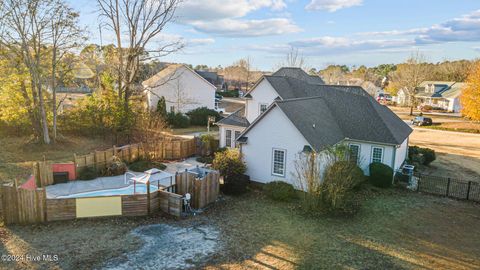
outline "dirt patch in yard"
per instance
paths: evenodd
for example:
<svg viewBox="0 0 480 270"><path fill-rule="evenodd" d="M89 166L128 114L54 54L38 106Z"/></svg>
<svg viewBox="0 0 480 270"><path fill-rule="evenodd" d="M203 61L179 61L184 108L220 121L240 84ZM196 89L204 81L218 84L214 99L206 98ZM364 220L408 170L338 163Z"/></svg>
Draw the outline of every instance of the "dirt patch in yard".
<svg viewBox="0 0 480 270"><path fill-rule="evenodd" d="M140 267L143 269L180 269L191 268L205 260L206 258L219 249L218 240L219 231L214 228L206 225L194 225L190 227L181 227L164 224L156 224L139 227L133 231L132 235L142 240L143 244L140 248L128 253L121 261L117 258L112 259L103 269L133 269Z"/></svg>

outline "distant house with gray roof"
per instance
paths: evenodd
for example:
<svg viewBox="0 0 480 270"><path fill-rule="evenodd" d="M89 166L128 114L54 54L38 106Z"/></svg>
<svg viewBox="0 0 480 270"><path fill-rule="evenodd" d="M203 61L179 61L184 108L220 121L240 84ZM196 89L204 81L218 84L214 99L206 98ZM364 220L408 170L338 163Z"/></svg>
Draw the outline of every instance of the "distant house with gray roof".
<svg viewBox="0 0 480 270"><path fill-rule="evenodd" d="M218 91L223 91L227 89L227 86L224 79L224 76L218 74L217 72L200 70L195 70L196 74L197 73L206 80L212 84L216 87Z"/></svg>
<svg viewBox="0 0 480 270"><path fill-rule="evenodd" d="M408 137L413 130L388 108L380 104L360 86L325 85L307 78L308 74L291 76L285 73L275 73L269 76L263 76L246 96L246 107L220 121L220 146L239 147L247 165L247 173L253 181L264 183L279 180L296 185L293 175L295 168L295 161L305 149L321 152L328 147L339 144L347 144L352 152L352 157L367 175L369 164L373 162L380 162L398 170L405 161L408 150Z"/></svg>
<svg viewBox="0 0 480 270"><path fill-rule="evenodd" d="M417 90L417 94L415 96L418 105L423 106L428 105L434 108L436 108L450 112L460 112L461 108L460 101L460 96L463 89L467 84L459 82L437 81L423 81L419 86Z"/></svg>

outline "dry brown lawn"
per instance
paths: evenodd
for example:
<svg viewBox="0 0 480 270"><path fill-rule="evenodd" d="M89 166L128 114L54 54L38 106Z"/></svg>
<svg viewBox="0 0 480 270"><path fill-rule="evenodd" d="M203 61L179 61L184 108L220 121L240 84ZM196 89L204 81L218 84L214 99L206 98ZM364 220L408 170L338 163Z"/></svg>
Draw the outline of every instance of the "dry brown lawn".
<svg viewBox="0 0 480 270"><path fill-rule="evenodd" d="M84 154L91 152L94 150L105 149L112 146L109 142L106 142L100 138L91 137L93 138L72 136L66 137L55 145L51 146L33 143L30 137L17 137L0 135L0 181L12 180L14 178L18 178L20 182L26 180L32 172L32 166L34 161L43 160L43 159L57 161L71 161L73 158L73 153Z"/></svg>
<svg viewBox="0 0 480 270"><path fill-rule="evenodd" d="M435 150L437 154L437 159L426 169L425 173L441 176L470 180L480 181L480 135L476 134L453 132L434 130L419 128L415 128L410 138L410 145L414 145L431 148Z"/></svg>
<svg viewBox="0 0 480 270"><path fill-rule="evenodd" d="M167 219L159 216L148 218L112 218L58 222L43 225L0 227L0 254L56 254L60 259L56 262L14 262L0 264L0 269L101 269L105 262L113 260L124 260L127 253L139 248L143 243L129 233L133 229L145 224L169 224L189 228L201 225L207 225L217 229L220 233L218 239L221 250L205 259L193 261L196 269L394 269L480 269L480 234L476 232L480 223L480 207L476 204L393 189L389 190L372 189L367 191L369 195L360 212L355 217L312 217L299 211L297 202L283 203L271 201L258 191L238 197L225 197L200 215L180 220ZM137 265L141 269L157 269L151 265Z"/></svg>

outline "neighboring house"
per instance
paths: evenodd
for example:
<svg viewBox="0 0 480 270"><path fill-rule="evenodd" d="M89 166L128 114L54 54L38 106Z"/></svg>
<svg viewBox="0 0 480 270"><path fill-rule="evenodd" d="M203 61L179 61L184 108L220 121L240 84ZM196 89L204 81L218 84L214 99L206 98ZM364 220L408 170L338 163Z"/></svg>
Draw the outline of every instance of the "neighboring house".
<svg viewBox="0 0 480 270"><path fill-rule="evenodd" d="M394 99L397 105L402 106L409 106L410 102L407 89L402 88L398 90L396 95Z"/></svg>
<svg viewBox="0 0 480 270"><path fill-rule="evenodd" d="M445 110L449 112L460 112L461 108L460 101L460 96L462 91L466 84L458 82L430 81L423 81L419 86L416 93L415 98L419 106L423 106L427 105L437 109Z"/></svg>
<svg viewBox="0 0 480 270"><path fill-rule="evenodd" d="M310 83L297 77L279 76L286 73L275 73L271 76L264 76L247 95L245 112L237 111L236 122L229 116L218 123L220 127L220 145L225 146L233 131L244 129L237 140L247 165L247 173L253 181L265 183L276 180L284 181L296 185L293 175L295 171L295 162L304 149L313 149L320 152L326 147L342 143L348 144L353 153L353 157L365 173L369 174L368 167L371 162L381 162L395 169L399 169L406 159L408 148L408 138L412 129L386 107L380 104L362 88L357 86L345 86Z"/></svg>
<svg viewBox="0 0 480 270"><path fill-rule="evenodd" d="M201 107L206 107L210 109L215 109L215 95L216 87L201 76L196 72L187 66L182 64L172 64L142 83L147 97L147 105L152 110L156 109L159 99L163 96L166 101L166 107L168 112L180 112L185 113L191 110Z"/></svg>
<svg viewBox="0 0 480 270"><path fill-rule="evenodd" d="M216 87L218 91L223 91L227 89L227 85L226 84L223 76L218 74L217 72L205 71L199 70L195 70L196 74L197 73Z"/></svg>
<svg viewBox="0 0 480 270"><path fill-rule="evenodd" d="M269 76L262 76L260 80L253 86L249 92L245 95L246 103L245 107L240 109L218 122L220 137L220 147L235 147L238 145L233 140L235 140L235 134L239 135L238 131L242 131L261 114L261 112L265 111L278 95L271 91L270 90L271 86L262 79ZM288 77L289 77L307 81L313 84L324 84L323 80L317 76L308 74L300 68L295 68L283 67L270 76ZM250 94L255 90L258 95L254 100ZM263 90L256 90L254 89L265 89Z"/></svg>
<svg viewBox="0 0 480 270"><path fill-rule="evenodd" d="M58 113L61 113L65 111L75 107L77 102L85 97L89 96L94 92L88 87L84 85L78 87L58 87L56 91L56 99L58 104Z"/></svg>

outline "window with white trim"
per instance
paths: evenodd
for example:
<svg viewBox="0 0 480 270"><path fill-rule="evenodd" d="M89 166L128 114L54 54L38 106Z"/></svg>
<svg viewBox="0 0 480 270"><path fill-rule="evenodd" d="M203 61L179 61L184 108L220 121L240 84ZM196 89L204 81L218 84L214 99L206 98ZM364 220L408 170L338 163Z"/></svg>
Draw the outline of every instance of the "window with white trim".
<svg viewBox="0 0 480 270"><path fill-rule="evenodd" d="M239 137L241 133L240 131L235 131L235 139L234 143L231 144L236 146L234 147L238 147L238 145L236 141Z"/></svg>
<svg viewBox="0 0 480 270"><path fill-rule="evenodd" d="M273 154L272 161L272 174L274 175L281 176L285 176L285 171L286 155L286 151L281 149L273 149L272 156Z"/></svg>
<svg viewBox="0 0 480 270"><path fill-rule="evenodd" d="M265 103L261 103L259 106L260 114L261 114L267 110L268 106L269 105Z"/></svg>
<svg viewBox="0 0 480 270"><path fill-rule="evenodd" d="M225 129L225 143L226 147L231 147L232 145L232 131L227 129L226 131Z"/></svg>
<svg viewBox="0 0 480 270"><path fill-rule="evenodd" d="M175 112L175 106L170 106L170 112Z"/></svg>
<svg viewBox="0 0 480 270"><path fill-rule="evenodd" d="M350 161L355 162L353 163L358 164L359 160L360 150L360 145L356 144L350 144L349 147L350 153L349 159L350 157Z"/></svg>
<svg viewBox="0 0 480 270"><path fill-rule="evenodd" d="M373 147L372 150L372 163L375 162L380 162L380 164L383 160L383 148L379 147Z"/></svg>

